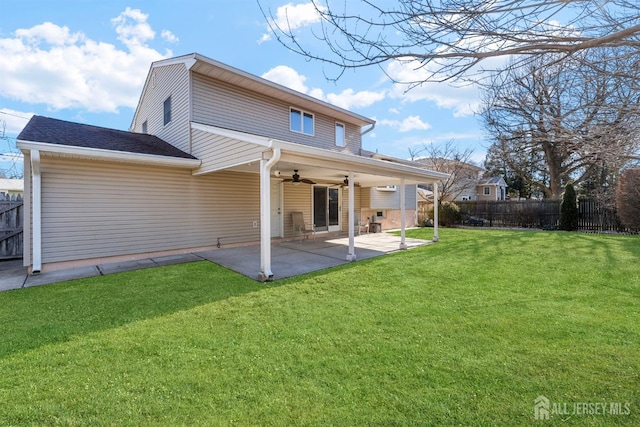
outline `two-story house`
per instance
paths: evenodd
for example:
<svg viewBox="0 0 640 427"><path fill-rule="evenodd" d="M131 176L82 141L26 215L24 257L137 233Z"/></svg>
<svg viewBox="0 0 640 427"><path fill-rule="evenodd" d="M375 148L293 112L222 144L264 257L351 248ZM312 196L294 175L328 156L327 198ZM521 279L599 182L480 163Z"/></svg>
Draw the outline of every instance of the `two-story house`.
<svg viewBox="0 0 640 427"><path fill-rule="evenodd" d="M363 192L377 186L434 183L446 174L377 159L362 152L361 136L373 128L375 121L195 53L152 63L129 132L34 116L17 139L25 160L25 211L32 214L26 219L24 264L34 272L211 249L260 242L260 259L256 261L256 270L262 280L271 280L271 239L295 237L291 212L302 212L307 222L314 223L317 232L345 231L349 233L348 260L356 259L353 238L360 211ZM405 225L402 221L403 244Z"/></svg>

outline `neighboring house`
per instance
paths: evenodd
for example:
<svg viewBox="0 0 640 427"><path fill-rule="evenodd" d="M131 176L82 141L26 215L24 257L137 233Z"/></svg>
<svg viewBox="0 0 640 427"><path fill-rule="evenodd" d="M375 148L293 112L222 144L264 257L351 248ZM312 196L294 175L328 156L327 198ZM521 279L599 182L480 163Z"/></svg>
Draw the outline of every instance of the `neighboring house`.
<svg viewBox="0 0 640 427"><path fill-rule="evenodd" d="M256 272L263 281L273 278L271 267L271 238L295 238L291 212L303 212L305 221L314 223L317 232L349 231L348 261L356 258L353 236L363 206L368 207L372 187L397 185L401 212L412 203L402 189L420 183L431 184L447 175L377 158L362 152L361 136L373 128L375 121L197 54L192 54L152 63L129 132L114 130L34 116L18 137L17 145L25 155L25 211L30 212L24 234L24 263L33 272L129 260L260 242L260 257L256 261Z"/></svg>
<svg viewBox="0 0 640 427"><path fill-rule="evenodd" d="M427 169L443 172L449 174L448 178L441 181L442 201L468 201L477 200L476 185L479 179L481 179L485 171L483 168L467 163L461 161L442 158L422 158L414 161Z"/></svg>
<svg viewBox="0 0 640 427"><path fill-rule="evenodd" d="M495 177L486 177L479 180L476 186L477 196L477 200L486 201L502 201L506 200L506 192L507 184L502 176Z"/></svg>
<svg viewBox="0 0 640 427"><path fill-rule="evenodd" d="M24 188L24 181L21 179L8 179L0 178L0 193L4 193L11 196L18 195L22 195Z"/></svg>

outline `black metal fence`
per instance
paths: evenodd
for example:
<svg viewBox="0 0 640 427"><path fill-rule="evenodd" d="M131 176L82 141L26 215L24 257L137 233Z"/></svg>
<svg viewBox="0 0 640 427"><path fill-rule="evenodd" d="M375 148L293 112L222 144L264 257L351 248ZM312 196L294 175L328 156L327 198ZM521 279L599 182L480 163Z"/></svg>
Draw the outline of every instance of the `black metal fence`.
<svg viewBox="0 0 640 427"><path fill-rule="evenodd" d="M561 200L527 200L525 201L466 201L456 202L460 210L463 225L520 228L534 228L548 230L553 230L558 228L560 217L560 210ZM611 231L626 231L618 219L615 210L604 206L594 199L581 198L578 203L579 215L578 230L598 232Z"/></svg>

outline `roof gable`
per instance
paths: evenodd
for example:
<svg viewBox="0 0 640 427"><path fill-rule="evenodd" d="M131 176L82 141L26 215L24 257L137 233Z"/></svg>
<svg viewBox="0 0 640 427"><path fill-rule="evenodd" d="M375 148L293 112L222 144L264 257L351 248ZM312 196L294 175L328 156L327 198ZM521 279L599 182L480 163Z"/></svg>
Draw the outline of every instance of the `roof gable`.
<svg viewBox="0 0 640 427"><path fill-rule="evenodd" d="M255 92L283 101L300 108L305 108L359 126L373 125L376 121L284 86L263 78L233 67L197 53L186 55L157 61L152 64L145 85L145 89L148 84L154 68L183 63L188 70Z"/></svg>
<svg viewBox="0 0 640 427"><path fill-rule="evenodd" d="M191 155L184 152L155 136L112 129L60 120L41 116L33 116L19 135L18 140L53 144L67 146L98 149L141 154L146 154L189 159L196 159Z"/></svg>
<svg viewBox="0 0 640 427"><path fill-rule="evenodd" d="M495 176L493 177L486 177L479 180L477 185L489 185L502 186L506 187L507 185L502 176Z"/></svg>

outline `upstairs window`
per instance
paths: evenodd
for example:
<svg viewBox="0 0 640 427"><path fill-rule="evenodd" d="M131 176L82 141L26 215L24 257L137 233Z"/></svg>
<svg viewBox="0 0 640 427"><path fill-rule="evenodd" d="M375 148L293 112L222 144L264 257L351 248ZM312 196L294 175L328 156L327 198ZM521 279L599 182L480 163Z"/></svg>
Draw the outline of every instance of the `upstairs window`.
<svg viewBox="0 0 640 427"><path fill-rule="evenodd" d="M163 108L164 116L164 125L167 125L171 120L171 96L169 96L164 102L164 110Z"/></svg>
<svg viewBox="0 0 640 427"><path fill-rule="evenodd" d="M336 122L335 131L335 141L336 145L340 147L344 147L345 145L345 128L344 124Z"/></svg>
<svg viewBox="0 0 640 427"><path fill-rule="evenodd" d="M148 130L148 124L146 120L142 123L142 133L146 134Z"/></svg>
<svg viewBox="0 0 640 427"><path fill-rule="evenodd" d="M294 132L298 132L313 136L314 134L314 118L313 114L302 111L294 108L290 108L290 130Z"/></svg>

